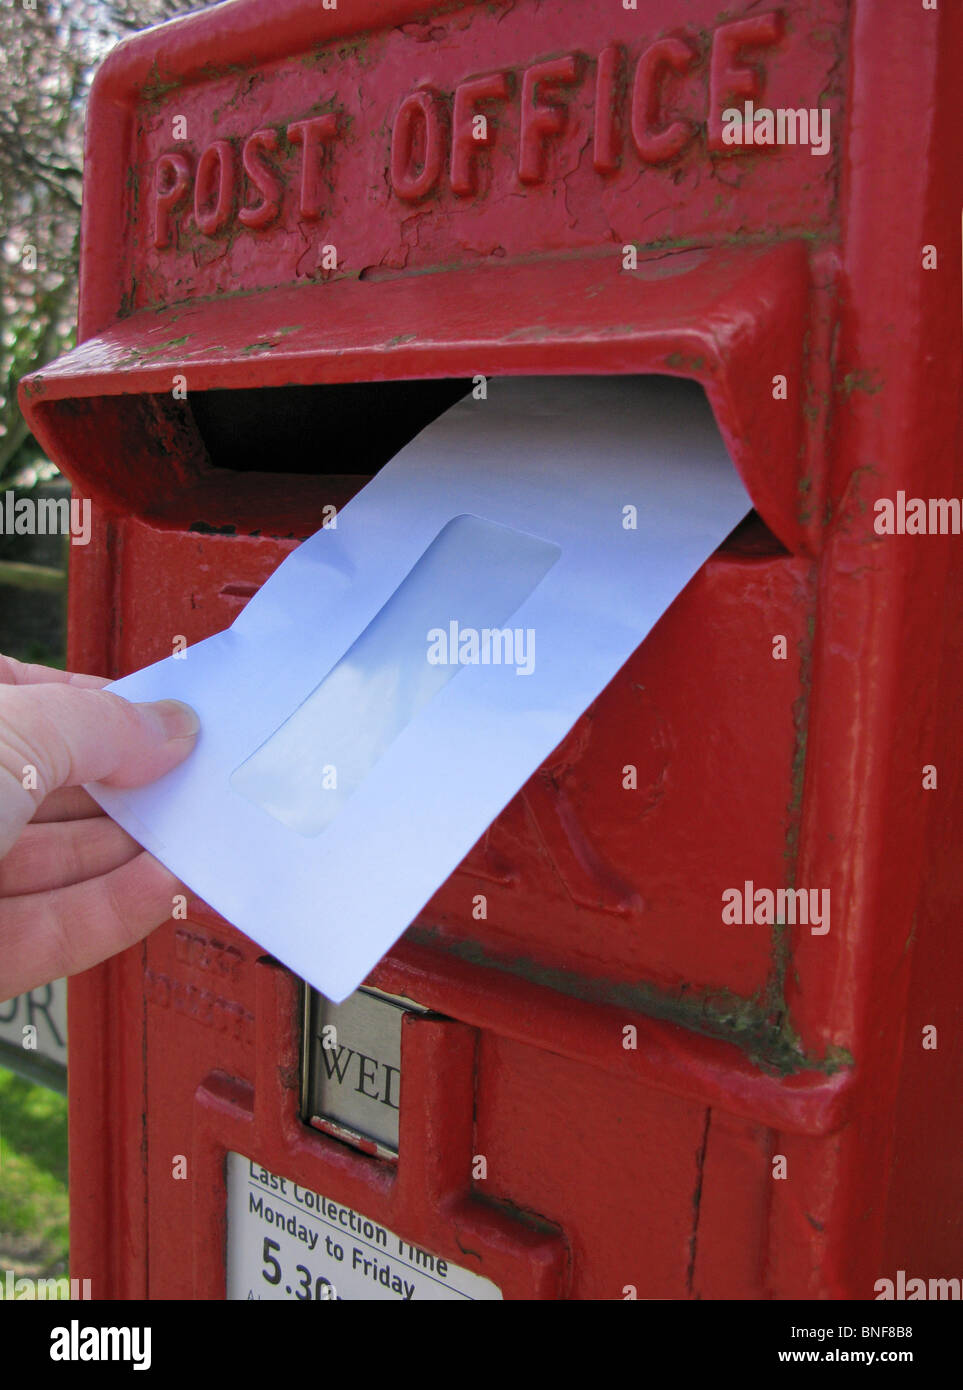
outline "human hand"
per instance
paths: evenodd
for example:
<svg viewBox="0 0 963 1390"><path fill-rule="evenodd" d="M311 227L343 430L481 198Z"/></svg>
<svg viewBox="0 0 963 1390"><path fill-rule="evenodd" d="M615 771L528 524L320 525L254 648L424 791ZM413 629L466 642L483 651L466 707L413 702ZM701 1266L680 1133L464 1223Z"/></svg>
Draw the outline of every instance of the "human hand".
<svg viewBox="0 0 963 1390"><path fill-rule="evenodd" d="M173 896L182 889L177 879L102 811L80 784L96 781L119 787L135 787L156 779L181 762L194 747L198 721L192 709L177 701L134 704L102 689L105 679L67 673L0 657L0 1002L40 984L82 971L138 941L170 916Z"/></svg>

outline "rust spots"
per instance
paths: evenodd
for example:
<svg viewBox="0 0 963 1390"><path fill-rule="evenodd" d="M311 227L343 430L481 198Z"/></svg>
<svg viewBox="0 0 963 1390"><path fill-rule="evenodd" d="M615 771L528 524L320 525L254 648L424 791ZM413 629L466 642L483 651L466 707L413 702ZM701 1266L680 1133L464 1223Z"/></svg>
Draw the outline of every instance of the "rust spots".
<svg viewBox="0 0 963 1390"><path fill-rule="evenodd" d="M844 396L848 397L857 391L870 395L875 395L883 389L884 381L880 375L869 370L855 370L845 374L841 383L837 385L836 390Z"/></svg>

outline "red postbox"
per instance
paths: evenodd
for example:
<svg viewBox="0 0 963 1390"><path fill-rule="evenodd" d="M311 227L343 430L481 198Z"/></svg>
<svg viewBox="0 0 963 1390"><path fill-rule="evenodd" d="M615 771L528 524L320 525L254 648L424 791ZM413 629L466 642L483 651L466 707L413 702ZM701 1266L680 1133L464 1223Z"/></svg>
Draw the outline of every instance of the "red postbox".
<svg viewBox="0 0 963 1390"><path fill-rule="evenodd" d="M80 346L22 386L33 431L95 509L95 542L72 556L70 665L119 676L225 627L288 552L477 376L657 372L700 382L756 511L700 571L635 654L340 1013L193 899L144 943L70 984L72 1260L98 1297L869 1298L960 1274L957 841L963 822L955 691L962 676L958 459L960 130L951 96L962 36L955 8L837 0L730 6L564 1L428 5L421 0L245 2L136 36L108 57L93 89L87 135Z"/></svg>

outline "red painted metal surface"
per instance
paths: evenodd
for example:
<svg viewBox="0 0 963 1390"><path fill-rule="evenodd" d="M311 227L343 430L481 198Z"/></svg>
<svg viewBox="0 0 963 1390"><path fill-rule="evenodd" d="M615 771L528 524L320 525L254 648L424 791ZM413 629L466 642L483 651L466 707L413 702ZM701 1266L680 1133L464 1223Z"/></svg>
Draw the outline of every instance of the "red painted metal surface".
<svg viewBox="0 0 963 1390"><path fill-rule="evenodd" d="M405 1022L399 1162L365 1156L297 1119L297 982L202 905L71 986L72 1254L97 1296L224 1296L224 1156L231 1148L367 1214L440 1256L476 1267L515 1298L872 1297L878 1278L957 1275L961 1250L958 862L963 803L954 699L962 676L958 536L877 536L872 503L880 496L959 496L961 136L951 94L963 42L959 15L862 0L719 9L710 0L601 10L568 0L429 6L409 0L339 6L242 1L129 41L108 58L97 81L88 123L80 346L22 388L33 429L96 508L95 543L71 557L71 665L117 676L226 626L286 554L403 442L397 382L437 382L411 413L406 438L441 407L442 379L501 373L660 372L699 380L759 514L709 560L640 648L374 972L370 982L445 1016ZM827 109L830 149L725 147L721 111L750 98L758 106ZM724 922L722 892L745 884L831 891L831 930ZM189 1181L171 1180L173 1155L188 1156ZM376 383L360 405L345 384Z"/></svg>

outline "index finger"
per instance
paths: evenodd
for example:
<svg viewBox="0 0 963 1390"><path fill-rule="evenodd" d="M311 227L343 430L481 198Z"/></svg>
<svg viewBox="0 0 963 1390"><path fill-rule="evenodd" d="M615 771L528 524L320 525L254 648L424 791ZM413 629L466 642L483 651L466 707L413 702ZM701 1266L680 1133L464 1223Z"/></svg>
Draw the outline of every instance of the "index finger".
<svg viewBox="0 0 963 1390"><path fill-rule="evenodd" d="M101 689L111 681L107 678L65 671L33 663L25 663L11 657L0 655L0 685L29 685L59 683L90 689Z"/></svg>
<svg viewBox="0 0 963 1390"><path fill-rule="evenodd" d="M53 790L99 781L126 787L143 785L171 770L192 750L199 723L195 711L173 699L136 705L111 692L47 683L36 686L0 686L0 856L6 852L44 799Z"/></svg>

